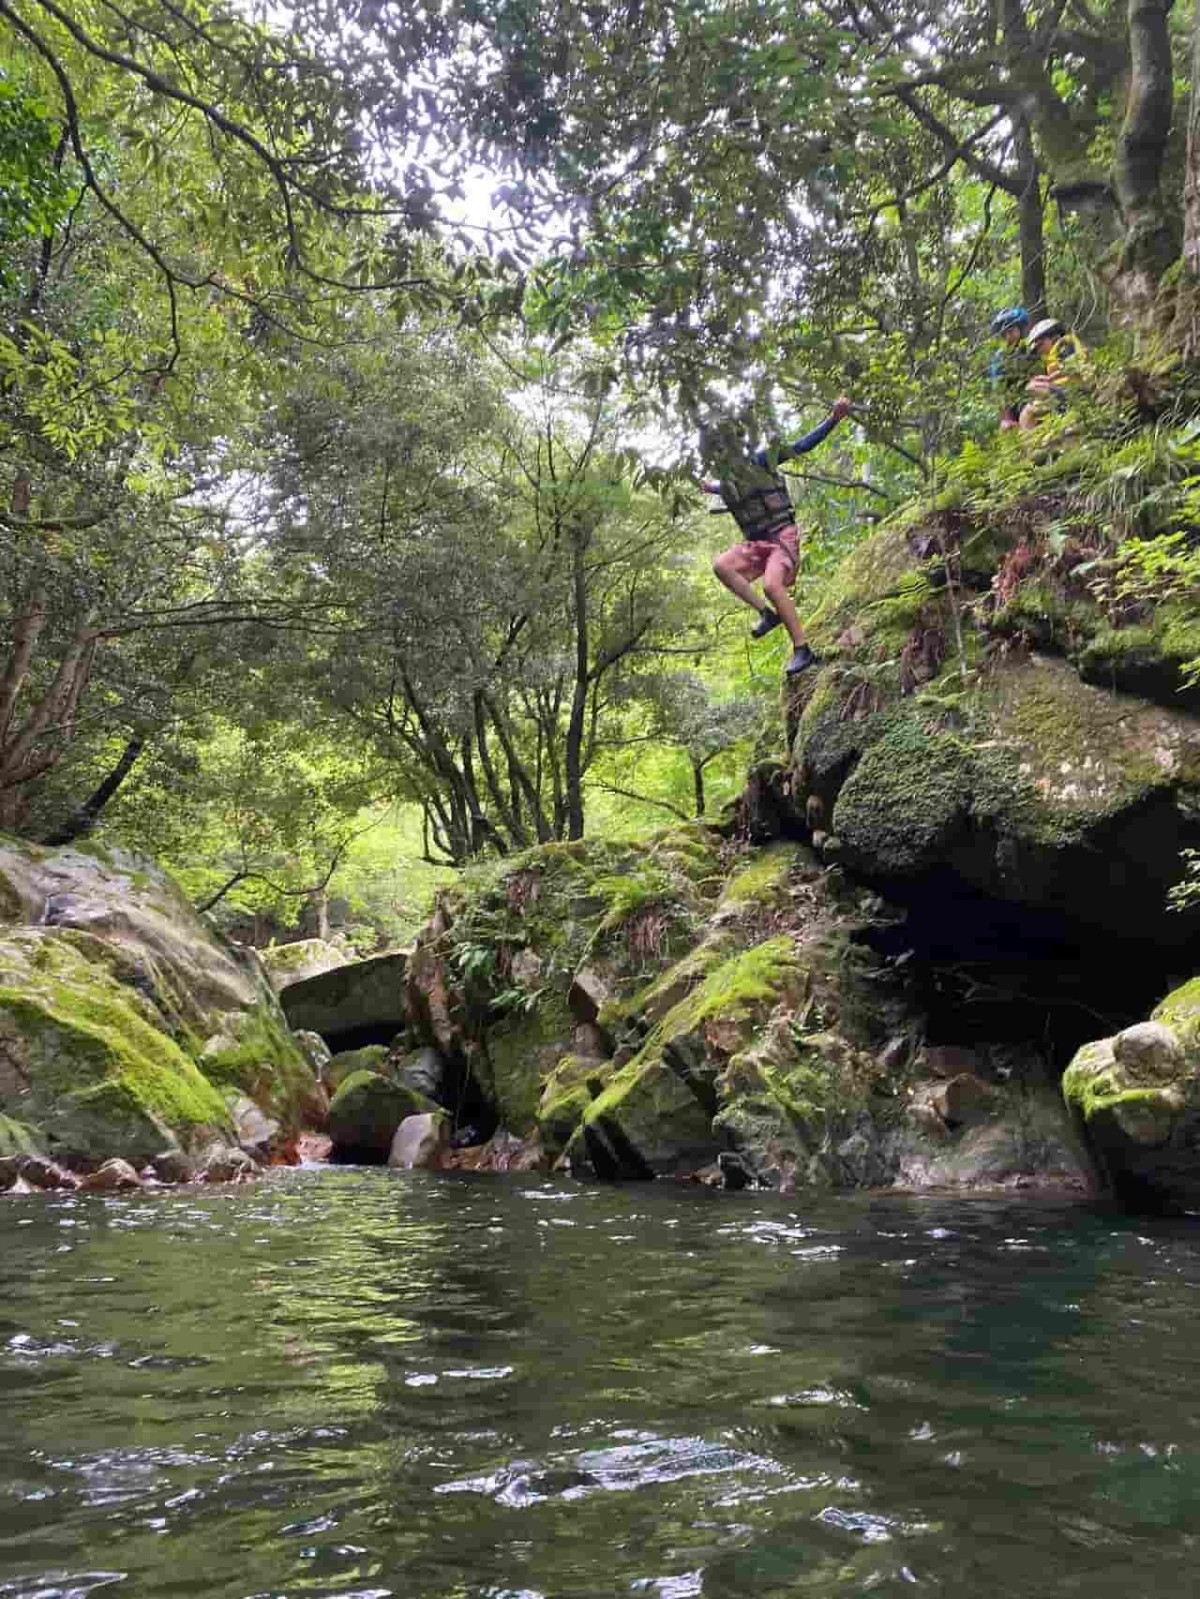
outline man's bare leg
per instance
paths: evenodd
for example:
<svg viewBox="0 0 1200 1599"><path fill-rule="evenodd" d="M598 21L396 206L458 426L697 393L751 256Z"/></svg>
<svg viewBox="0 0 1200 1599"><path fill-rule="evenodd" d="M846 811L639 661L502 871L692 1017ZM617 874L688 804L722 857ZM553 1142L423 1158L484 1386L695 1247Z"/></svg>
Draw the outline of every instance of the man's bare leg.
<svg viewBox="0 0 1200 1599"><path fill-rule="evenodd" d="M799 648L806 643L804 631L793 600L788 589L781 580L769 578L764 582L764 591L772 607L776 612L785 626L795 648Z"/></svg>
<svg viewBox="0 0 1200 1599"><path fill-rule="evenodd" d="M760 614L765 608L765 602L749 581L738 572L732 563L727 563L727 551L713 559L713 571L724 586L737 597Z"/></svg>

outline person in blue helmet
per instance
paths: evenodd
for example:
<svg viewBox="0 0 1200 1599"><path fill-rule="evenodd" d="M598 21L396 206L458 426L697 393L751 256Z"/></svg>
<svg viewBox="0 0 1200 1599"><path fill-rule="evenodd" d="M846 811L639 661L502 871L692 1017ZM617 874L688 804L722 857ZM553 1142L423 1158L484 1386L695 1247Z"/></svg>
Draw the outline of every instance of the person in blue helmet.
<svg viewBox="0 0 1200 1599"><path fill-rule="evenodd" d="M990 382L1001 404L1000 425L1003 430L1018 428L1021 410L1027 399L1026 385L1038 370L1038 359L1028 348L1026 340L1031 320L1029 313L1023 306L1017 305L1000 310L992 319L990 331L1001 343L989 362L988 374Z"/></svg>

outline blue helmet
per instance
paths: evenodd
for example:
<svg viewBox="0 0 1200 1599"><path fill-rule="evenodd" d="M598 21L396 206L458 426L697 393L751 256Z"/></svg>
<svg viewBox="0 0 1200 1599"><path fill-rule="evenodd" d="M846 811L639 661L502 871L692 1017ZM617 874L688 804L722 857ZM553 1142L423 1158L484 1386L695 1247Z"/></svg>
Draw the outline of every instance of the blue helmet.
<svg viewBox="0 0 1200 1599"><path fill-rule="evenodd" d="M1009 329L1015 327L1023 330L1028 327L1030 316L1027 310L1022 306L1013 306L997 312L991 321L990 328L992 335L999 336Z"/></svg>

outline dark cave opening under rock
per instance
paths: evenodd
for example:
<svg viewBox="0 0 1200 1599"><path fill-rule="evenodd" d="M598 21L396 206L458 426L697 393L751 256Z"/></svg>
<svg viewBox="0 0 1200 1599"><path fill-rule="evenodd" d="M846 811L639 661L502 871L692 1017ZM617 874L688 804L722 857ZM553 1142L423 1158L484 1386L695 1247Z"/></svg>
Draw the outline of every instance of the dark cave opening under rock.
<svg viewBox="0 0 1200 1599"><path fill-rule="evenodd" d="M1200 952L1193 943L1160 948L1143 940L1124 940L1056 913L987 897L947 872L906 888L889 885L889 902L896 912L896 920L862 930L857 939L904 976L915 1003L925 1014L925 1042L932 1046L999 1044L1026 1047L1061 1073L1079 1046L1143 1019L1171 989L1195 970Z"/></svg>

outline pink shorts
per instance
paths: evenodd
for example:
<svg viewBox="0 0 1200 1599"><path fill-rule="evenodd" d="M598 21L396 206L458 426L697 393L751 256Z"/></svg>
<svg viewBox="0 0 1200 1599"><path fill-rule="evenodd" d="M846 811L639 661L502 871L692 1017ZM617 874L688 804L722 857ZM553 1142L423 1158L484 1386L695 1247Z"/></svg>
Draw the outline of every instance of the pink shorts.
<svg viewBox="0 0 1200 1599"><path fill-rule="evenodd" d="M731 547L726 553L735 572L749 581L767 577L778 578L788 589L794 584L799 566L799 535L795 525L788 525L767 538L742 542Z"/></svg>

